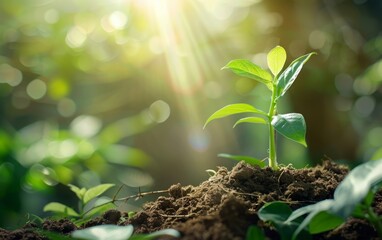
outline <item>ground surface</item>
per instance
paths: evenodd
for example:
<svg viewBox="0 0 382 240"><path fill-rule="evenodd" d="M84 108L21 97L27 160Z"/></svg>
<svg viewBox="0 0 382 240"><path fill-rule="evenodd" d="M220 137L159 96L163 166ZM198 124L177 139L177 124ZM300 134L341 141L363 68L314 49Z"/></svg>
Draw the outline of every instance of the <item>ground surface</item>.
<svg viewBox="0 0 382 240"><path fill-rule="evenodd" d="M321 166L300 170L284 168L278 171L274 171L268 168L262 169L250 166L242 162L238 164L230 171L223 167L218 168L216 175L197 186L182 186L178 184L169 187L169 195L159 197L156 201L150 202L143 206L142 210L133 217L126 221L118 220L125 214L114 210L107 212L101 217L90 221L85 227L102 224L117 224L121 225L132 224L137 233L144 233L151 232L166 228L173 228L178 230L182 235L181 239L186 240L196 239L225 240L244 240L247 228L251 225L256 225L262 228L269 239L279 239L278 233L258 218L256 212L264 203L277 200L288 202L293 209L333 197L334 190L348 172L346 167L334 164L327 161ZM314 239L377 239L375 230L363 220L351 219L341 227L334 230L314 237ZM0 239L44 239L28 227L11 232L0 229ZM58 221L45 221L42 229L64 233L69 233L77 228L74 224L65 219ZM382 214L381 198L377 196L375 206L377 214Z"/></svg>

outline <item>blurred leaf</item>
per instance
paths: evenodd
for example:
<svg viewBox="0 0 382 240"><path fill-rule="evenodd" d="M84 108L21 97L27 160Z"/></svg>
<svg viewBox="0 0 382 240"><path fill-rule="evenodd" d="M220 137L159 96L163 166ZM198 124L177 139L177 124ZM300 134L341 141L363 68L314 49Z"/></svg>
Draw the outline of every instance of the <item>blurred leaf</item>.
<svg viewBox="0 0 382 240"><path fill-rule="evenodd" d="M203 127L204 129L207 125L207 124L213 120L217 119L236 114L243 113L256 113L267 116L266 115L266 113L248 104L243 103L240 103L236 104L232 104L225 106L222 108L218 110L209 117Z"/></svg>
<svg viewBox="0 0 382 240"><path fill-rule="evenodd" d="M112 187L116 185L114 184L103 184L96 186L87 190L84 195L83 199L83 203L85 204L96 197L97 197Z"/></svg>
<svg viewBox="0 0 382 240"><path fill-rule="evenodd" d="M244 161L249 164L253 166L258 166L262 168L266 165L263 160L257 159L252 157L240 155L234 155L222 153L217 156L220 157L232 159L238 161Z"/></svg>
<svg viewBox="0 0 382 240"><path fill-rule="evenodd" d="M296 142L301 144L306 147L305 135L306 133L306 126L304 118L301 114L295 113L291 113L287 114L280 114L273 117L271 124L274 126L275 130L284 136Z"/></svg>
<svg viewBox="0 0 382 240"><path fill-rule="evenodd" d="M238 60L233 60L231 61L225 66L221 69L229 69L233 71L236 74L243 77L247 77L253 79L262 83L266 85L271 91L273 90L272 77L270 73L253 63L248 60L242 59L236 59Z"/></svg>
<svg viewBox="0 0 382 240"><path fill-rule="evenodd" d="M43 211L47 212L48 211L52 211L52 212L64 214L65 216L69 216L78 217L79 215L76 211L69 207L63 204L56 202L51 202L44 206Z"/></svg>
<svg viewBox="0 0 382 240"><path fill-rule="evenodd" d="M267 56L267 60L269 68L275 77L276 76L277 76L283 68L287 57L286 52L284 48L280 46L277 46L274 48L269 52Z"/></svg>
<svg viewBox="0 0 382 240"><path fill-rule="evenodd" d="M96 226L80 230L77 230L72 233L71 236L77 238L87 240L111 240L109 239L118 240L126 240L130 238L132 236L133 232L133 226L131 225L124 226L110 225L98 225L100 226Z"/></svg>
<svg viewBox="0 0 382 240"><path fill-rule="evenodd" d="M146 240L155 239L162 236L169 236L173 237L178 238L180 237L180 233L177 231L173 229L164 229L148 234L141 234L132 236L129 240Z"/></svg>
<svg viewBox="0 0 382 240"><path fill-rule="evenodd" d="M344 223L344 220L340 217L336 215L330 213L326 211L323 211L314 216L310 222L308 227L311 234L315 234L331 230L337 227L343 223Z"/></svg>
<svg viewBox="0 0 382 240"><path fill-rule="evenodd" d="M258 227L254 225L251 225L248 229L247 231L245 240L265 240L266 238L266 237L263 231Z"/></svg>

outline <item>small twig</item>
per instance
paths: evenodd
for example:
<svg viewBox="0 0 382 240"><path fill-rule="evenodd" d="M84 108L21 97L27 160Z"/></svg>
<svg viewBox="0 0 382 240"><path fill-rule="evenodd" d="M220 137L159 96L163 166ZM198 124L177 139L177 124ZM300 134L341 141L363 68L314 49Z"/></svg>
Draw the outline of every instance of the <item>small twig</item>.
<svg viewBox="0 0 382 240"><path fill-rule="evenodd" d="M116 203L114 202L127 201L133 198L134 198L137 200L145 196L149 195L158 194L167 193L170 191L168 190L163 190L144 192L140 192L140 187L138 194L133 195L126 197L120 198L116 198L116 197L122 188L122 185L117 191L112 200L109 201L93 207L88 210L81 215L84 216L91 211L95 209L106 205L111 203L112 204Z"/></svg>

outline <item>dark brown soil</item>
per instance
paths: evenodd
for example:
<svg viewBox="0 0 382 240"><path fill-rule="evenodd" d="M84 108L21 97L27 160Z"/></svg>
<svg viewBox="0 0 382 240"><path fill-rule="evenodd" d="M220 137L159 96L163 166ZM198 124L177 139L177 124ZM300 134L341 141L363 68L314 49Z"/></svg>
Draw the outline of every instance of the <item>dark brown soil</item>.
<svg viewBox="0 0 382 240"><path fill-rule="evenodd" d="M348 168L327 161L322 165L317 167L298 170L294 169L284 168L278 171L274 171L268 168L262 169L239 162L230 172L224 167L220 167L215 175L198 186L183 186L177 184L170 187L168 196L161 196L155 201L145 204L142 210L133 217L125 221L121 221L126 214L113 210L107 212L101 217L92 220L82 227L88 227L101 224L117 224L122 225L133 224L136 233L147 233L167 228L174 228L180 232L183 240L206 239L215 240L235 240L245 239L246 230L251 225L256 225L262 228L269 239L279 239L278 233L270 226L259 219L256 213L265 203L277 200L288 202L293 209L333 197L334 190L347 173ZM373 227L363 220L351 219L340 227L330 232L314 236L314 239L377 239L377 234ZM0 239L44 239L28 228L11 232L0 229ZM42 229L68 234L77 228L68 220L52 221L47 221L43 224ZM375 203L376 213L382 213L382 204ZM377 196L377 200L381 197Z"/></svg>

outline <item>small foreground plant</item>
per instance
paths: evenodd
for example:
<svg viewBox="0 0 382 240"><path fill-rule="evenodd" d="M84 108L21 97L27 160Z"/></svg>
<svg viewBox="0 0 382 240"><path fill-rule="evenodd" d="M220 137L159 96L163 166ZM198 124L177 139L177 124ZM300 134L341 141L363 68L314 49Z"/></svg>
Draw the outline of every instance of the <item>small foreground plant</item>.
<svg viewBox="0 0 382 240"><path fill-rule="evenodd" d="M308 239L306 234L315 234L331 230L341 225L350 217L365 219L373 226L377 232L380 239L382 239L382 217L375 212L372 206L375 194L381 189L382 179L382 159L374 161L370 161L360 165L353 169L338 186L335 191L333 199L327 199L292 211L286 202L273 202L265 204L258 212L260 220L271 222L278 231L282 239Z"/></svg>
<svg viewBox="0 0 382 240"><path fill-rule="evenodd" d="M284 66L286 59L286 51L282 46L277 46L268 53L267 58L268 66L271 72L270 73L259 66L247 60L239 59L231 61L221 69L230 69L236 74L243 77L248 77L266 85L271 92L271 102L267 113L248 104L240 103L228 105L213 113L207 120L204 127L213 120L240 113L254 113L260 116L240 118L234 125L235 126L241 123L251 123L268 125L269 133L269 155L268 160L269 166L273 169L278 169L276 150L275 131L289 139L301 144L306 147L305 135L306 133L306 126L304 118L300 113L277 114L277 104L279 99L284 95L294 82L304 65L314 53L310 53L302 56L296 59L280 74Z"/></svg>

